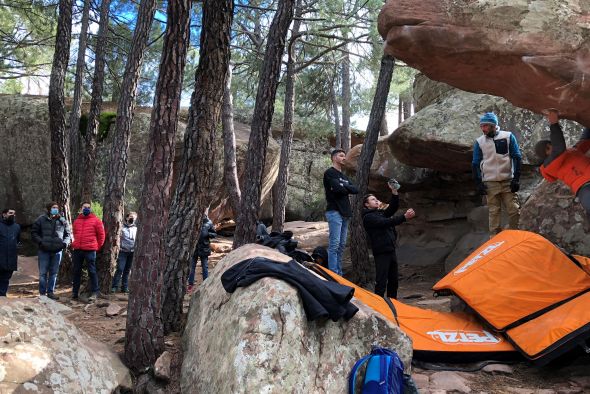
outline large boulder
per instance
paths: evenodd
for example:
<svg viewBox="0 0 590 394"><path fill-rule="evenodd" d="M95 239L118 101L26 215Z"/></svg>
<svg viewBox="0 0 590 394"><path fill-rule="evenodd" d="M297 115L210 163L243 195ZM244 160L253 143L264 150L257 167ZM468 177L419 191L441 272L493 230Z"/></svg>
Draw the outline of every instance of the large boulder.
<svg viewBox="0 0 590 394"><path fill-rule="evenodd" d="M542 181L523 207L521 211L520 225L522 229L539 233L571 253L590 256L590 224L587 219L584 210L579 203L575 201L575 197L567 186L560 182L550 183Z"/></svg>
<svg viewBox="0 0 590 394"><path fill-rule="evenodd" d="M39 299L17 299L0 297L0 340L2 344L0 351L0 393L24 392L41 392L64 393L84 392L93 393L110 393L118 388L129 390L132 386L130 373L117 356L105 345L94 340L63 317L61 313L68 308L50 300L43 301Z"/></svg>
<svg viewBox="0 0 590 394"><path fill-rule="evenodd" d="M0 157L0 203L1 207L11 207L17 210L17 221L22 224L31 224L40 215L49 199L51 188L50 165L50 150L51 144L48 123L48 110L47 97L37 97L14 95L1 95L0 100L0 139L3 151Z"/></svg>
<svg viewBox="0 0 590 394"><path fill-rule="evenodd" d="M590 47L590 28L588 24L588 5L584 2L564 2L557 0L508 1L503 0L477 1L450 1L428 0L417 2L413 0L389 0L379 15L378 30L387 41L386 52L420 70L431 78L471 92L486 93L504 97L515 105L539 113L543 108L554 107L562 111L565 117L590 126L590 86L587 82Z"/></svg>
<svg viewBox="0 0 590 394"><path fill-rule="evenodd" d="M300 299L295 288L283 281L270 278L264 278L245 288L239 288L232 294L226 293L221 284L220 277L226 269L245 259L261 256L284 262L289 261L288 257L272 249L250 244L233 251L223 259L208 280L203 283L192 297L187 324L183 337L184 357L181 375L181 388L183 392L215 393L239 393L282 392L287 391L297 393L346 393L348 375L355 361L370 350L374 343L397 350L406 368L410 367L412 348L410 339L394 325L364 305L354 301L360 310L350 321L307 321Z"/></svg>

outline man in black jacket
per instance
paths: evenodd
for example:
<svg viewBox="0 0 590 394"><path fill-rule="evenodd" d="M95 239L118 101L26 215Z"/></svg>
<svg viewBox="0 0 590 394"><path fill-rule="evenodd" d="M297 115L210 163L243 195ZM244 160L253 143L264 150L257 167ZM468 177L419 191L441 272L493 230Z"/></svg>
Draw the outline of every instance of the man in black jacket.
<svg viewBox="0 0 590 394"><path fill-rule="evenodd" d="M339 275L343 275L342 268L342 256L346 243L348 224L350 218L352 214L349 197L350 194L358 194L358 190L356 186L352 184L349 178L341 172L346 156L345 152L341 149L334 149L331 154L332 166L324 172L323 182L327 203L326 212L326 216L329 226L329 236L328 261L329 269Z"/></svg>
<svg viewBox="0 0 590 394"><path fill-rule="evenodd" d="M0 224L0 296L6 296L9 285L9 281L14 271L17 271L17 261L18 257L17 252L17 248L20 243L20 226L15 221L15 209L3 209Z"/></svg>
<svg viewBox="0 0 590 394"><path fill-rule="evenodd" d="M61 216L57 202L49 202L46 206L46 213L40 216L33 224L31 232L32 241L38 245L39 287L39 293L55 300L59 298L54 293L55 287L63 250L69 245L72 239L72 235L71 226L65 218Z"/></svg>
<svg viewBox="0 0 590 394"><path fill-rule="evenodd" d="M364 206L363 217L363 224L372 249L375 262L376 270L375 293L383 297L387 288L387 298L397 298L398 282L398 272L397 259L395 249L395 244L397 237L395 226L400 224L414 217L415 213L411 207L402 215L393 216L399 207L399 198L397 190L388 184L392 194L389 206L384 210L378 209L381 203L374 195L370 194L365 195L363 199Z"/></svg>

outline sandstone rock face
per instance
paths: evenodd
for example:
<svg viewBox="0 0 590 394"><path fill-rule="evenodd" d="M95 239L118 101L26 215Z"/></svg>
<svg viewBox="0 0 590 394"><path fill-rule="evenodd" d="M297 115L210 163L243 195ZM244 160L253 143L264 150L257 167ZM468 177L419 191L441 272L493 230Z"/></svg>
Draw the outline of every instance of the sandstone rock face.
<svg viewBox="0 0 590 394"><path fill-rule="evenodd" d="M523 229L539 233L571 253L590 256L590 227L583 209L578 202L574 202L574 197L569 188L560 182L550 183L543 180L523 207L521 213L520 225Z"/></svg>
<svg viewBox="0 0 590 394"><path fill-rule="evenodd" d="M246 288L238 288L234 294L225 293L219 278L225 270L237 262L257 256L263 256L280 261L288 261L288 257L270 249L250 244L237 249L223 259L210 278L201 285L192 297L187 324L183 338L184 356L181 378L182 392L216 393L239 393L282 392L286 390L295 393L334 393L346 392L348 374L355 361L370 350L372 344L378 343L396 350L408 369L410 365L412 347L409 338L393 325L362 305L356 304L361 310L347 322L342 321L308 322L295 289L285 282L266 277Z"/></svg>
<svg viewBox="0 0 590 394"><path fill-rule="evenodd" d="M118 388L131 389L132 382L129 372L116 354L109 350L107 346L92 339L65 319L60 313L65 307L51 300L42 301L38 299L14 299L2 297L0 301L0 340L2 344L0 351L0 392L35 392L72 393L82 391L92 393L109 393Z"/></svg>
<svg viewBox="0 0 590 394"><path fill-rule="evenodd" d="M590 85L586 84L590 52L590 31L587 15L590 8L586 2L563 2L556 0L540 0L509 2L501 0L482 1L448 1L428 0L421 2L409 0L389 0L383 8L379 17L379 32L387 41L386 51L411 66L420 70L429 77L467 91L492 94L504 97L515 105L539 113L543 108L554 107L562 111L565 117L590 126Z"/></svg>
<svg viewBox="0 0 590 394"><path fill-rule="evenodd" d="M13 207L17 212L17 221L22 224L31 224L41 213L50 196L50 136L48 126L48 106L46 97L31 97L15 95L2 95L0 99L0 139L3 151L0 155L0 204L4 207Z"/></svg>

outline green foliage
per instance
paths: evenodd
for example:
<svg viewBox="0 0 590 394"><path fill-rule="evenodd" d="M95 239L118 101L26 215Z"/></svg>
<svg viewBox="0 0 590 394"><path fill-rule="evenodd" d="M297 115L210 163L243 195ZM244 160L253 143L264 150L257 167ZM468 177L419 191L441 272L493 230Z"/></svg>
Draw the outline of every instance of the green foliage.
<svg viewBox="0 0 590 394"><path fill-rule="evenodd" d="M112 112L102 112L99 117L99 124L97 140L100 142L104 141L108 136L110 129L116 118L116 113ZM80 118L79 129L82 136L85 136L88 126L88 114L82 114Z"/></svg>
<svg viewBox="0 0 590 394"><path fill-rule="evenodd" d="M9 79L0 84L0 93L5 94L20 94L22 90L23 86L23 84L20 80L16 79Z"/></svg>
<svg viewBox="0 0 590 394"><path fill-rule="evenodd" d="M101 203L95 201L91 203L91 209L94 214L99 218L102 220L103 218L103 207Z"/></svg>

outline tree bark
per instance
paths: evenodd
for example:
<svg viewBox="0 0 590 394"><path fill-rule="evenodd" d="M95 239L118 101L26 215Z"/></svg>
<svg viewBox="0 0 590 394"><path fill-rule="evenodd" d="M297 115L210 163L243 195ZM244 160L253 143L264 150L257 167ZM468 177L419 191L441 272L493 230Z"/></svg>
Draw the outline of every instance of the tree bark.
<svg viewBox="0 0 590 394"><path fill-rule="evenodd" d="M359 188L359 192L352 201L353 215L350 227L350 244L353 273L353 281L361 286L365 286L375 280L367 274L374 271L369 265L367 243L362 221L362 211L363 207L362 196L367 192L370 170L376 148L382 121L386 108L387 99L394 70L395 60L392 56L384 55L381 61L381 65L365 138L357 166L356 180Z"/></svg>
<svg viewBox="0 0 590 394"><path fill-rule="evenodd" d="M350 108L351 102L350 67L350 58L347 51L348 45L345 48L346 51L343 56L342 65L342 132L341 130L342 138L342 147L347 153L351 147L351 133L350 124L351 112Z"/></svg>
<svg viewBox="0 0 590 394"><path fill-rule="evenodd" d="M248 143L248 153L246 159L246 172L251 180L245 185L239 212L236 222L236 230L234 236L234 248L254 241L256 237L256 221L260 207L260 197L263 171L266 160L266 150L268 146L268 139L281 67L281 61L285 47L285 38L293 17L293 7L296 0L285 0L280 2L270 27L263 64L259 79L250 136Z"/></svg>
<svg viewBox="0 0 590 394"><path fill-rule="evenodd" d="M184 148L180 171L168 219L166 238L166 256L167 264L165 268L162 311L165 333L181 330L182 302L185 292L184 281L188 273L189 259L196 247L203 213L210 202L214 171L212 164L215 159L215 142L223 98L225 82L230 60L230 35L234 4L233 0L205 0L203 4L203 18L200 42L200 58L195 77L195 89L192 95L188 124L184 139Z"/></svg>
<svg viewBox="0 0 590 394"><path fill-rule="evenodd" d="M163 242L166 224L162 219L168 216L170 204L178 113L181 95L183 76L190 39L190 13L192 0L177 0L167 2L167 24L150 125L149 153L144 171L144 180L139 209L141 213L130 281L130 291L126 330L125 355L128 366L135 371L140 371L153 364L164 349L164 329L161 314L161 304L163 277L166 262Z"/></svg>
<svg viewBox="0 0 590 394"><path fill-rule="evenodd" d="M69 177L67 158L66 128L65 119L66 114L64 100L64 83L68 65L72 23L72 0L59 0L58 15L55 49L50 79L48 100L49 112L49 124L51 135L51 190L52 200L56 201L64 210L65 219L71 223L70 202Z"/></svg>
<svg viewBox="0 0 590 394"><path fill-rule="evenodd" d="M403 108L402 106L403 112L403 119L404 121L410 118L411 116L411 108L412 104L411 93L409 90L405 90L402 95L403 99Z"/></svg>
<svg viewBox="0 0 590 394"><path fill-rule="evenodd" d="M103 219L106 236L105 243L99 256L97 267L101 292L109 292L111 281L120 245L119 239L122 225L123 211L123 198L125 190L129 150L130 132L140 71L157 2L153 0L142 0L140 4L130 52L128 56L124 74L120 100L118 105L114 140L111 149L109 166L107 175L103 208Z"/></svg>
<svg viewBox="0 0 590 394"><path fill-rule="evenodd" d="M82 85L84 82L84 66L86 63L86 44L88 36L88 21L90 18L90 0L85 0L82 10L82 21L80 29L80 37L78 40L78 59L76 62L76 78L74 84L74 97L70 114L69 162L71 171L70 176L70 189L72 193L72 204L74 208L80 205L80 182L82 178L80 170L81 153L80 148L81 143L80 132L80 109L82 105Z"/></svg>
<svg viewBox="0 0 590 394"><path fill-rule="evenodd" d="M237 171L236 156L236 146L233 113L233 101L231 91L232 71L230 66L228 70L224 92L222 110L222 123L224 150L224 179L225 188L228 194L229 202L235 218L238 215L241 198L241 194Z"/></svg>
<svg viewBox="0 0 590 394"><path fill-rule="evenodd" d="M273 216L272 231L282 232L285 220L285 211L287 200L287 189L288 185L290 156L293 137L293 122L295 106L295 60L294 47L298 38L301 22L300 18L302 13L301 0L297 0L295 11L295 20L292 27L291 38L289 42L287 68L285 78L285 93L284 118L281 149L278 175L272 189L273 207Z"/></svg>
<svg viewBox="0 0 590 394"><path fill-rule="evenodd" d="M338 103L336 92L334 85L337 83L337 78L334 78L334 81L330 85L330 92L333 114L334 118L335 134L335 148L342 149L342 129L340 123Z"/></svg>
<svg viewBox="0 0 590 394"><path fill-rule="evenodd" d="M109 11L111 0L102 0L100 12L100 18L95 50L95 65L92 86L91 102L88 116L87 129L85 135L84 166L84 177L82 183L82 189L81 196L83 201L92 201L94 184L96 169L96 160L97 138L101 108L104 82L105 56L105 47L108 36L109 18Z"/></svg>
<svg viewBox="0 0 590 394"><path fill-rule="evenodd" d="M385 136L389 134L388 125L386 114L386 112L385 112L381 122L380 127L379 135L381 136Z"/></svg>

